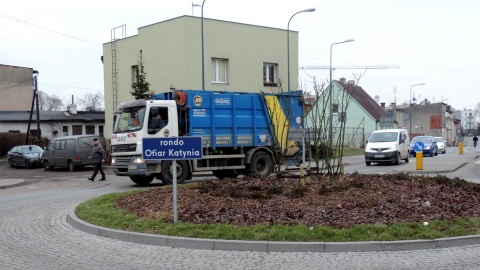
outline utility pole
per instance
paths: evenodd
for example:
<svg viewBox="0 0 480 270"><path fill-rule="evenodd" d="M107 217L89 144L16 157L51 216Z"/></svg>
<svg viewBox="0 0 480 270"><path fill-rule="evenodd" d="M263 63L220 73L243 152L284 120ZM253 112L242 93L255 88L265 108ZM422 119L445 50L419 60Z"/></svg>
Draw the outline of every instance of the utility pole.
<svg viewBox="0 0 480 270"><path fill-rule="evenodd" d="M33 94L31 107L28 125L27 129L26 138L25 144L28 145L30 130L32 118L33 111L35 103L35 100L37 100L37 136L39 132L39 124L38 120L39 116L38 109L38 102L37 89L38 91L37 82L37 77L39 73L38 71L34 70L33 73Z"/></svg>

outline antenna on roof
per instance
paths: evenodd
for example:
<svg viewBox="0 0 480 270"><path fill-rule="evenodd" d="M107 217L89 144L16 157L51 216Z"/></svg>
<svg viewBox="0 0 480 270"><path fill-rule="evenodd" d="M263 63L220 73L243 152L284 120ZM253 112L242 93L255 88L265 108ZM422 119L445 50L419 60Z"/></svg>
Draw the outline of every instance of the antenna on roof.
<svg viewBox="0 0 480 270"><path fill-rule="evenodd" d="M374 100L378 103L380 101L380 97L377 95L375 95Z"/></svg>

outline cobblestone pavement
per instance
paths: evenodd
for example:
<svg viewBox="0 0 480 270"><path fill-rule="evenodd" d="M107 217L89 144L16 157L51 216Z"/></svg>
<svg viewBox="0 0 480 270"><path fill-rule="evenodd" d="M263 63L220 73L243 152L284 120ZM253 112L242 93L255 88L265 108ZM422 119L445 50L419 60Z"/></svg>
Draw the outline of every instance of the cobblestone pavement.
<svg viewBox="0 0 480 270"><path fill-rule="evenodd" d="M66 222L68 211L81 202L106 192L106 190L79 187L78 196L71 196L71 190L62 198L42 197L35 202L9 207L0 207L0 269L171 269L368 269L480 269L480 245L441 249L403 252L320 253L280 253L195 250L163 247L129 243L107 238L99 237L78 231Z"/></svg>

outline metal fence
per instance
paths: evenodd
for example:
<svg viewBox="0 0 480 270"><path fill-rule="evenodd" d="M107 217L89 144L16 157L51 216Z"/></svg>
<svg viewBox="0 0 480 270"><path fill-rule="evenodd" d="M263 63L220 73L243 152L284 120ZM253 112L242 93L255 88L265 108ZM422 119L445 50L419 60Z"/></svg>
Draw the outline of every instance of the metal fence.
<svg viewBox="0 0 480 270"><path fill-rule="evenodd" d="M365 145L366 138L369 134L366 135L363 128L350 128L346 127L344 134L344 141L343 143L344 147L350 147L363 148ZM314 129L310 128L306 128L303 134L301 128L290 128L288 136L290 140L299 142L300 146L304 137L307 144L314 140L315 136L319 136L320 132L319 130L315 131ZM338 129L334 129L333 133L335 137L333 141L334 145L338 140L338 133L339 135Z"/></svg>

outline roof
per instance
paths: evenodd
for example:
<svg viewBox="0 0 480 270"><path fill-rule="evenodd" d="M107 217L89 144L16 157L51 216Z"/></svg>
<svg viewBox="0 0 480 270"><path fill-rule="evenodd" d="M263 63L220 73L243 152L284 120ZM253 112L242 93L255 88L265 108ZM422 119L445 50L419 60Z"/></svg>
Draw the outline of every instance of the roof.
<svg viewBox="0 0 480 270"><path fill-rule="evenodd" d="M68 122L72 121L91 122L105 122L105 113L97 111L78 111L77 114L70 114L64 111L40 111L40 121L45 121ZM30 111L0 111L0 122L28 122L30 118ZM37 120L37 116L36 112L33 112L32 117L32 121Z"/></svg>
<svg viewBox="0 0 480 270"><path fill-rule="evenodd" d="M369 113L372 117L378 121L383 117L387 117L386 111L369 95L363 90L360 86L340 81L334 81L342 87Z"/></svg>

